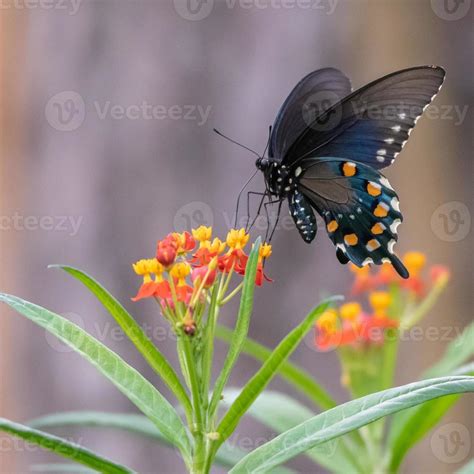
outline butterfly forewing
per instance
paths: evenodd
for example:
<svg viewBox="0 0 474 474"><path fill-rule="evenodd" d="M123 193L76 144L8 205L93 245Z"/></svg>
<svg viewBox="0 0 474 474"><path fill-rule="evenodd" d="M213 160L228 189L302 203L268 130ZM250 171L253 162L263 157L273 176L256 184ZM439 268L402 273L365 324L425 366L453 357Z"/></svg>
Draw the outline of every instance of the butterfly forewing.
<svg viewBox="0 0 474 474"><path fill-rule="evenodd" d="M296 164L306 157L322 157L333 156L367 164L379 169L390 165L403 147L418 119L440 89L445 75L444 69L438 67L422 66L396 72L375 81L356 91L328 109L313 121L298 137L288 149L282 161L286 166Z"/></svg>
<svg viewBox="0 0 474 474"><path fill-rule="evenodd" d="M284 157L290 147L316 117L346 96L352 91L349 79L339 70L332 68L325 68L313 72L304 77L295 87L282 106L273 125L269 151L270 156L280 160Z"/></svg>

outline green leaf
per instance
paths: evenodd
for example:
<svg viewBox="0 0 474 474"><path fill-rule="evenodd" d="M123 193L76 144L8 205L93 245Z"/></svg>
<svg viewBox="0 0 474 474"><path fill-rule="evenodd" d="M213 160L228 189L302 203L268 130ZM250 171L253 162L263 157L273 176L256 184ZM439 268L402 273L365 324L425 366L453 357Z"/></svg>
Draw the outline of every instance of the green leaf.
<svg viewBox="0 0 474 474"><path fill-rule="evenodd" d="M442 358L433 366L423 374L423 378L431 378L450 374L455 369L473 357L474 357L474 322L465 328L461 335L459 336L449 344Z"/></svg>
<svg viewBox="0 0 474 474"><path fill-rule="evenodd" d="M94 411L75 411L69 412L55 413L37 418L28 422L29 427L40 429L51 429L68 426L77 427L94 427L124 430L138 435L153 439L168 446L172 446L169 442L149 419L141 415L136 414L116 413L109 413ZM228 443L224 443L217 452L215 460L217 464L227 467L232 467L248 453ZM280 473L291 471L282 469Z"/></svg>
<svg viewBox="0 0 474 474"><path fill-rule="evenodd" d="M47 472L45 473L60 472L61 474L70 473L77 473L86 474L95 473L96 471L77 465L71 464L52 463L50 464L35 464L28 467L31 472Z"/></svg>
<svg viewBox="0 0 474 474"><path fill-rule="evenodd" d="M282 433L315 416L314 412L294 399L282 393L268 390L262 392L246 413L277 433ZM336 439L335 441L326 443L312 450L309 450L306 454L312 461L319 464L333 472L345 474L356 470L351 462L347 460L346 454L344 451L344 445ZM241 391L237 389L229 389L224 392L223 404L227 406L231 405Z"/></svg>
<svg viewBox="0 0 474 474"><path fill-rule="evenodd" d="M289 361L285 361L281 366L277 374L278 375L317 406L323 409L329 409L335 407L337 403L322 386L317 383L308 372ZM247 337L242 347L242 353L243 353L261 362L267 361L273 351L252 339ZM216 337L228 343L232 342L234 331L224 326L216 326Z"/></svg>
<svg viewBox="0 0 474 474"><path fill-rule="evenodd" d="M242 417L258 396L272 379L281 366L296 348L307 333L312 327L316 318L326 310L332 300L326 300L310 312L304 320L284 338L263 365L244 387L241 392L222 419L217 429L220 435L217 445L227 439L232 433Z"/></svg>
<svg viewBox="0 0 474 474"><path fill-rule="evenodd" d="M182 405L187 415L189 420L191 420L192 406L189 398L185 390L173 368L135 320L119 302L103 287L98 282L88 275L80 270L69 266L61 265L52 265L48 268L59 268L71 275L85 285L96 297L115 320L140 353L153 369L163 380Z"/></svg>
<svg viewBox="0 0 474 474"><path fill-rule="evenodd" d="M389 465L391 470L397 470L409 450L429 432L443 417L459 398L458 396L451 396L429 402L398 414L392 418L387 444L390 457ZM440 361L423 374L423 378L430 378L440 376L472 374L473 366L457 367L474 355L474 322L463 331L460 336L450 343Z"/></svg>
<svg viewBox="0 0 474 474"><path fill-rule="evenodd" d="M273 468L312 448L350 432L388 415L433 399L447 395L474 391L474 377L464 377L446 377L418 382L372 394L346 403L320 414L289 430L253 451L237 464L230 472L234 474L252 472L253 474L267 472Z"/></svg>
<svg viewBox="0 0 474 474"><path fill-rule="evenodd" d="M28 427L0 417L0 430L50 451L62 457L74 460L76 462L100 472L106 472L112 474L117 474L132 473L135 472L126 467L113 462L81 446L63 439Z"/></svg>
<svg viewBox="0 0 474 474"><path fill-rule="evenodd" d="M45 329L68 345L90 362L144 413L149 419L153 421L167 439L173 444L178 447L186 458L190 452L190 444L186 429L172 405L136 370L130 366L116 354L79 327L66 319L46 309L11 295L0 294L0 300L6 303L21 314Z"/></svg>
<svg viewBox="0 0 474 474"><path fill-rule="evenodd" d="M233 368L241 352L243 344L247 335L251 316L253 308L253 303L255 283L260 245L262 240L258 238L255 243L251 252L247 263L237 320L233 338L230 344L228 353L225 360L224 364L215 384L209 408L209 414L212 417L216 410L223 390L227 382Z"/></svg>
<svg viewBox="0 0 474 474"><path fill-rule="evenodd" d="M128 431L139 435L157 440L169 444L169 442L154 424L146 417L138 414L116 413L110 413L95 411L72 411L68 412L55 413L37 418L29 421L27 425L33 428L40 429L49 429L67 426L86 427L96 427L116 429Z"/></svg>

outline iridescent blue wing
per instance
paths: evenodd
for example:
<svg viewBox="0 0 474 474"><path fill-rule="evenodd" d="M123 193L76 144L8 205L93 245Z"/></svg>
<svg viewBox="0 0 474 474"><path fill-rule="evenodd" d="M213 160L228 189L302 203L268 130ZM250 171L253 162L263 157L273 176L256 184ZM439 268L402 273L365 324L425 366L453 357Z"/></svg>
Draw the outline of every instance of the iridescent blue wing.
<svg viewBox="0 0 474 474"><path fill-rule="evenodd" d="M397 228L403 219L399 207L398 197L385 177L372 167L362 164L334 158L304 159L299 165L304 169L298 183L298 189L306 198L325 221L329 237L336 246L338 259L343 263L350 261L360 267L372 263L378 265L389 261L403 278L407 278L409 273L394 252L394 246L397 240Z"/></svg>
<svg viewBox="0 0 474 474"><path fill-rule="evenodd" d="M269 150L269 155L280 161L289 148L308 126L314 118L349 94L351 90L350 80L339 70L332 68L324 68L313 72L304 77L295 87L283 104L278 113L272 128Z"/></svg>
<svg viewBox="0 0 474 474"><path fill-rule="evenodd" d="M290 167L307 157L337 157L371 165L379 170L391 164L403 147L418 119L440 89L446 73L442 68L433 66L420 66L392 73L375 81L356 91L328 109L318 117L296 138L283 157L282 163Z"/></svg>

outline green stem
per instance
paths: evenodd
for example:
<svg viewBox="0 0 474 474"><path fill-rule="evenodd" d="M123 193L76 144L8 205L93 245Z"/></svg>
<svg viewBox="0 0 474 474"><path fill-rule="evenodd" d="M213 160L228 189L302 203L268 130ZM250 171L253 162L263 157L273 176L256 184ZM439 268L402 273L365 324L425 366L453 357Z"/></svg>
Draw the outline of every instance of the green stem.
<svg viewBox="0 0 474 474"><path fill-rule="evenodd" d="M209 401L209 391L212 372L212 362L214 347L215 328L217 319L218 318L219 308L217 304L218 292L218 287L214 286L209 307L206 330L205 343L203 351L202 368L202 396L205 401L204 408L207 412ZM206 423L209 427L209 422Z"/></svg>
<svg viewBox="0 0 474 474"><path fill-rule="evenodd" d="M223 299L219 302L219 303L220 306L224 305L230 301L235 295L237 295L242 288L243 286L243 282L241 282L236 288Z"/></svg>
<svg viewBox="0 0 474 474"><path fill-rule="evenodd" d="M192 397L193 411L194 416L191 431L195 441L194 446L192 469L192 474L200 474L204 473L203 469L206 463L205 428L203 424L203 408L202 404L199 380L196 369L196 362L194 355L191 341L189 336L184 334L180 337L182 342L181 346L183 353L183 359L185 363L190 385Z"/></svg>

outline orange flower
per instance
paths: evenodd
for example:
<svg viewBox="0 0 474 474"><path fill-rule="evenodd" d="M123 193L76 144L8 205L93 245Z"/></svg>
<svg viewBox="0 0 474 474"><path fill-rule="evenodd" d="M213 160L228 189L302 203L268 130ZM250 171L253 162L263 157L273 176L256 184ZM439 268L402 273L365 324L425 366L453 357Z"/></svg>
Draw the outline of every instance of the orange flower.
<svg viewBox="0 0 474 474"><path fill-rule="evenodd" d="M353 285L352 284L351 294L356 295L368 290L372 288L373 284L373 278L371 274L371 268L367 265L362 267L358 267L351 263L349 266L350 271L354 274L355 277Z"/></svg>
<svg viewBox="0 0 474 474"><path fill-rule="evenodd" d="M339 312L333 309L326 311L319 319L316 324L316 336L315 340L316 346L319 350L326 350L346 346L351 346L355 348L362 347L369 344L379 344L383 342L386 328L398 327L398 321L392 320L388 317L377 314L370 316L364 313L359 303L355 302L350 302L341 306ZM374 293L372 300L379 312L385 307L387 301L383 295Z"/></svg>
<svg viewBox="0 0 474 474"><path fill-rule="evenodd" d="M175 261L178 253L178 244L176 240L173 236L169 236L162 240L163 241L158 241L157 246L156 257L159 262L166 268L171 267Z"/></svg>
<svg viewBox="0 0 474 474"><path fill-rule="evenodd" d="M182 233L174 233L167 236L173 238L177 244L177 251L178 255L181 255L191 251L196 247L196 243L193 237L189 232L186 231Z"/></svg>
<svg viewBox="0 0 474 474"><path fill-rule="evenodd" d="M133 266L134 271L139 275L143 276L143 282L136 296L132 300L134 302L144 298L153 297L158 296L156 297L165 298L170 296L170 290L168 282L164 281L162 275L164 268L156 259L142 259L135 263ZM155 280L152 279L151 274L155 274Z"/></svg>

